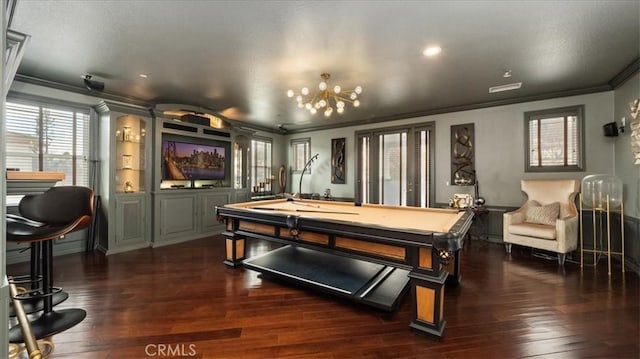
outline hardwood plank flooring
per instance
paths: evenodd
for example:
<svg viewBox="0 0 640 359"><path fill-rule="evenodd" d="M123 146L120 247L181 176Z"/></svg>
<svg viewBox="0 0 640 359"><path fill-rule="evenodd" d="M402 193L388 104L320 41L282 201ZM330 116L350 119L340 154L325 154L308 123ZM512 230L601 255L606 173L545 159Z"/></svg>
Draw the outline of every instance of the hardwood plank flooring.
<svg viewBox="0 0 640 359"><path fill-rule="evenodd" d="M580 269L579 263L567 262L562 269L555 261L534 257L530 249L518 247L508 256L501 245L482 241L467 241L462 253L462 285L447 288L445 294L445 336L440 340L418 334L409 328L410 306L406 297L398 312L387 313L308 290L261 278L258 273L241 268L231 269L223 265L224 243L221 235L165 247L139 250L106 257L100 253L67 255L54 258L54 283L70 293L70 299L55 308L80 307L88 312L87 318L76 327L52 337L57 348L51 358L332 358L572 358L595 357L639 358L640 354L640 315L639 278L633 271L622 274L616 265L611 276L607 275L606 262ZM276 248L277 244L254 240L248 240L249 257ZM8 274L27 273L28 263L8 266Z"/></svg>

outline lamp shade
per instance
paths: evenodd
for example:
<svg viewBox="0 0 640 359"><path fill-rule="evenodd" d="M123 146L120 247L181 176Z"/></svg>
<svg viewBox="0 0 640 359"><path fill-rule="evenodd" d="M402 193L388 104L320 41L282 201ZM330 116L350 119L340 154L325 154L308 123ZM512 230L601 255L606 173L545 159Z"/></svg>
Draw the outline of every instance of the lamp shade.
<svg viewBox="0 0 640 359"><path fill-rule="evenodd" d="M582 202L587 207L603 210L607 210L607 194L609 198L609 209L616 209L621 206L623 195L623 188L622 181L618 178L614 176L601 174L594 174L583 178L581 187L582 189Z"/></svg>

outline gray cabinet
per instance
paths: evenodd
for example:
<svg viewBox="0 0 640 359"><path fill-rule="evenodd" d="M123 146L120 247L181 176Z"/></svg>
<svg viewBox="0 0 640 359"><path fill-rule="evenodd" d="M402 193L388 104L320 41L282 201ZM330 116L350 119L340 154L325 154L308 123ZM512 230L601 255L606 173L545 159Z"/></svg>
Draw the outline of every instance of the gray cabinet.
<svg viewBox="0 0 640 359"><path fill-rule="evenodd" d="M215 206L224 205L230 202L230 191L225 189L197 190L190 190L166 190L154 194L155 232L153 243L154 247L177 243L198 238L219 234L224 226L219 223L215 215Z"/></svg>
<svg viewBox="0 0 640 359"><path fill-rule="evenodd" d="M99 122L99 130L98 165L95 173L99 175L97 187L101 202L101 215L99 248L107 254L111 254L149 246L151 231L150 196L152 165L151 147L152 122L148 108L122 105L105 101L95 107Z"/></svg>
<svg viewBox="0 0 640 359"><path fill-rule="evenodd" d="M159 200L159 227L160 233L155 242L157 243L171 239L175 237L180 237L189 236L195 234L197 230L197 198L195 194L179 194L175 195L162 196Z"/></svg>
<svg viewBox="0 0 640 359"><path fill-rule="evenodd" d="M120 247L129 247L141 245L144 246L148 245L146 238L146 200L145 195L140 195L129 194L125 195L116 195L116 228L115 244Z"/></svg>

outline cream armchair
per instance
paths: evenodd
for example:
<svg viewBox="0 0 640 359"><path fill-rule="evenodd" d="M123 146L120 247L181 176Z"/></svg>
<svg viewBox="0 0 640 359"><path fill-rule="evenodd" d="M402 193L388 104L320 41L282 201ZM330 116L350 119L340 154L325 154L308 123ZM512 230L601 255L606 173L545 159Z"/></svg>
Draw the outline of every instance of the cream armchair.
<svg viewBox="0 0 640 359"><path fill-rule="evenodd" d="M578 212L575 205L575 197L579 190L580 182L576 180L521 180L521 188L528 196L527 202L518 210L503 214L503 238L507 253L511 253L512 244L516 244L554 252L558 254L558 263L563 265L567 253L577 249L578 241L578 227L579 223Z"/></svg>

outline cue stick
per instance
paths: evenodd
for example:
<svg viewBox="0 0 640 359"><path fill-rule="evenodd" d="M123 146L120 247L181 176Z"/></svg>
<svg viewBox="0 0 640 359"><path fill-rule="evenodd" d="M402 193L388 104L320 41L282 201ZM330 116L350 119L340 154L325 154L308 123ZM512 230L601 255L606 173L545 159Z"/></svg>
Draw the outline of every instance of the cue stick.
<svg viewBox="0 0 640 359"><path fill-rule="evenodd" d="M314 205L292 201L292 204L296 205L309 207L316 208L322 208L318 205Z"/></svg>
<svg viewBox="0 0 640 359"><path fill-rule="evenodd" d="M360 213L352 212L331 211L329 210L310 210L296 209L290 210L292 209L286 209L271 207L253 207L253 209L262 210L284 211L306 212L317 213L339 214L348 214L357 215Z"/></svg>

